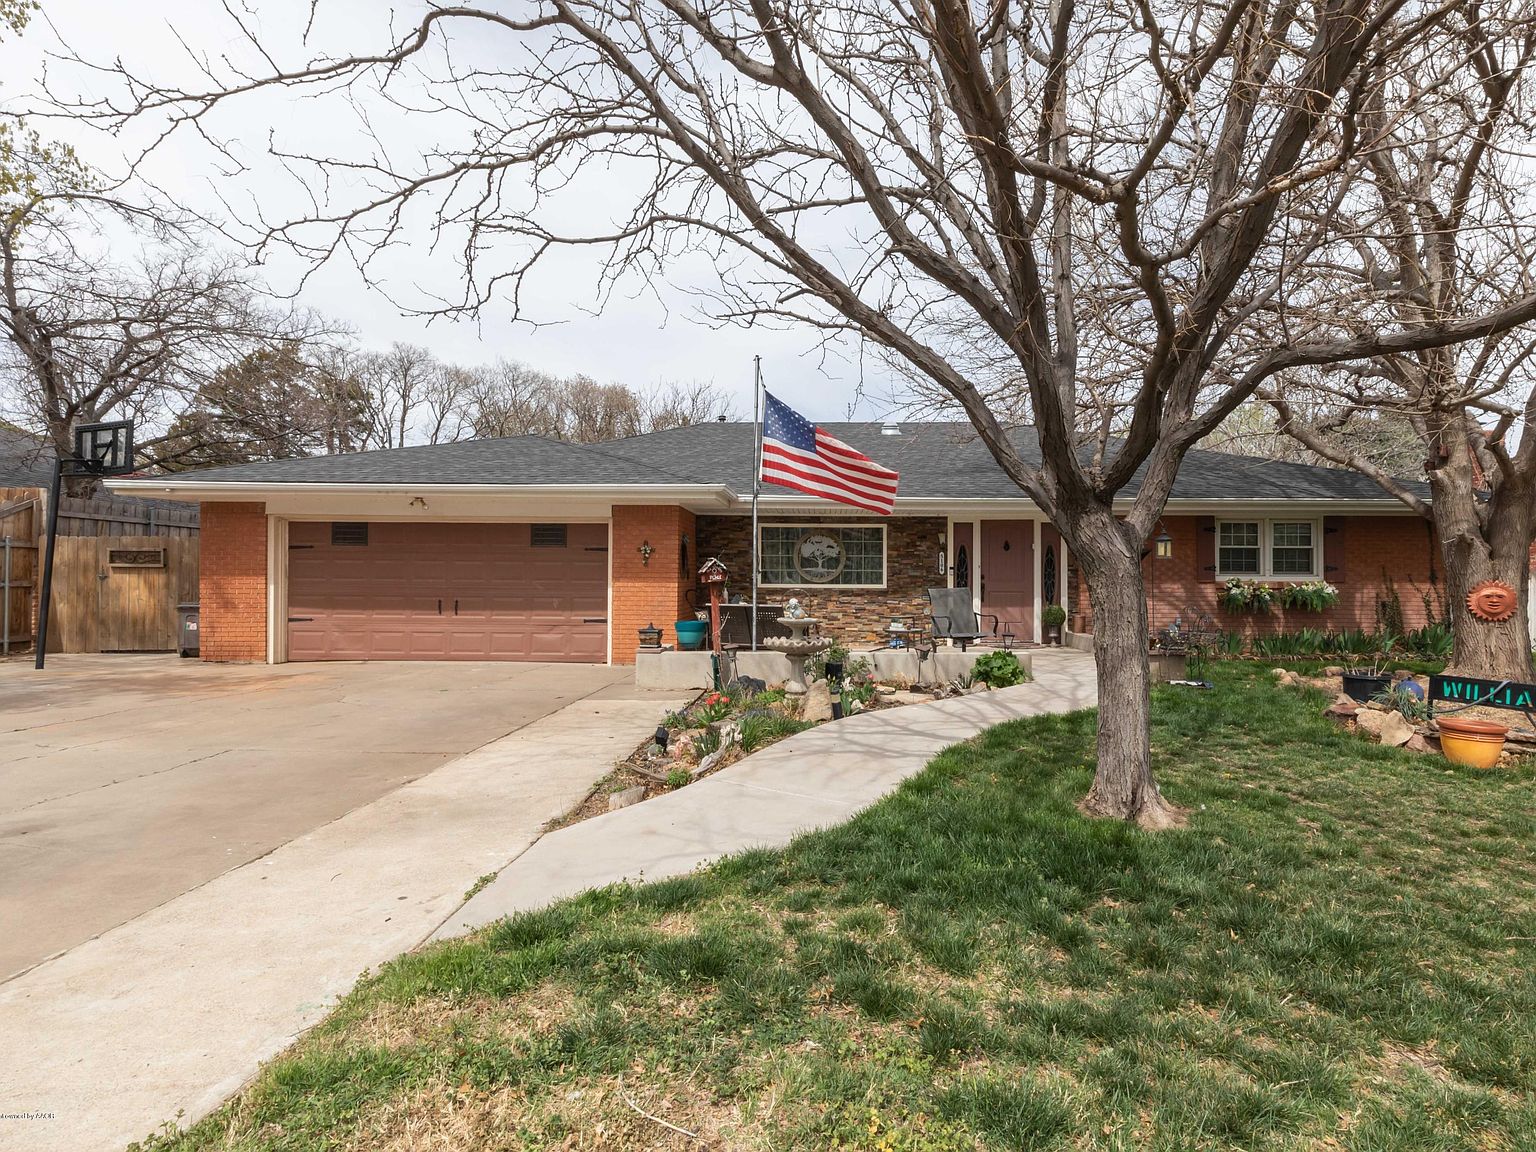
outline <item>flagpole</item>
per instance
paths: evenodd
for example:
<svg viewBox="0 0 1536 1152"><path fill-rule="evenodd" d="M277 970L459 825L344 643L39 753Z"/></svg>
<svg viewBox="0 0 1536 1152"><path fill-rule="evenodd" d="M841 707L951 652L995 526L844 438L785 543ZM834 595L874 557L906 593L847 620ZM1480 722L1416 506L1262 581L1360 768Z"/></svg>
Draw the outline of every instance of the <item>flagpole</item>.
<svg viewBox="0 0 1536 1152"><path fill-rule="evenodd" d="M762 389L761 356L754 356L754 405L755 449L753 465L752 515L750 556L752 565L751 586L752 592L751 615L751 649L754 653L758 648L758 617L759 559L758 501L762 466L762 446L763 440L762 417Z"/></svg>

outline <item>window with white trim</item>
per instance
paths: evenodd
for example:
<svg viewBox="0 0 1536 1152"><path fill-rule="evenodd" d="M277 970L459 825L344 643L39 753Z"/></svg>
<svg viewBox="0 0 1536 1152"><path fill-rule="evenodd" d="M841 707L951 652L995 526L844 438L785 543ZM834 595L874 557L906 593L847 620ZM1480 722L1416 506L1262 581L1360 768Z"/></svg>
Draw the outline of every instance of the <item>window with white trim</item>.
<svg viewBox="0 0 1536 1152"><path fill-rule="evenodd" d="M1322 532L1318 520L1275 519L1271 520L1225 520L1217 522L1216 568L1218 577L1267 577L1302 580L1319 578L1322 574L1321 542Z"/></svg>
<svg viewBox="0 0 1536 1152"><path fill-rule="evenodd" d="M788 587L850 587L885 588L885 527L832 524L770 525L761 526L759 556L762 585Z"/></svg>

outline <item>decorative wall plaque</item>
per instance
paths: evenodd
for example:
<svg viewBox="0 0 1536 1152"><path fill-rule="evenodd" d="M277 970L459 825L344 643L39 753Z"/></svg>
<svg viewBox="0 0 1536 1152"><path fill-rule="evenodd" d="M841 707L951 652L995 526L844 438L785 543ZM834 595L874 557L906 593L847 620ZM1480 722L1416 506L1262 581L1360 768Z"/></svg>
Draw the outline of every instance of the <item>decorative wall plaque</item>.
<svg viewBox="0 0 1536 1152"><path fill-rule="evenodd" d="M1509 619L1516 611L1518 604L1518 592L1503 581L1489 580L1478 584L1468 593L1467 602L1469 611L1478 619L1488 622L1502 622Z"/></svg>
<svg viewBox="0 0 1536 1152"><path fill-rule="evenodd" d="M113 567L158 568L165 567L166 554L164 549L148 548L146 549L110 549L108 556L108 564Z"/></svg>

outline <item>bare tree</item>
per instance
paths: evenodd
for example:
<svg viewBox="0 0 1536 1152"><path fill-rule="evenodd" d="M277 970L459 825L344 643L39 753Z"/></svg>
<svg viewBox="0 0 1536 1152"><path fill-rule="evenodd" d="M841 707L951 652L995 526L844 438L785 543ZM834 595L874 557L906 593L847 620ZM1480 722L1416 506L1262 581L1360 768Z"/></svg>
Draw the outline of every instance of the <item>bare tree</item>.
<svg viewBox="0 0 1536 1152"><path fill-rule="evenodd" d="M1324 299L1323 309L1290 318L1318 335L1338 337L1396 324L1406 328L1453 324L1510 307L1536 289L1527 206L1532 125L1525 83L1536 44L1530 25L1473 5L1454 22L1447 53L1405 62L1395 91L1385 87L1363 102L1362 127L1381 143L1367 157L1357 199L1341 210L1342 236L1308 268ZM1284 431L1323 459L1361 471L1433 525L1443 560L1456 671L1498 678L1527 679L1532 671L1527 574L1536 528L1535 340L1529 331L1491 332L1466 344L1381 355L1367 362L1283 374L1262 390ZM1490 625L1469 611L1468 594L1484 581L1500 581L1516 591L1516 610L1508 621ZM1397 470L1367 433L1383 424L1409 435L1415 449L1412 471ZM1423 89L1445 89L1458 97L1417 106L1406 98ZM1403 479L1427 471L1428 486Z"/></svg>
<svg viewBox="0 0 1536 1152"><path fill-rule="evenodd" d="M214 385L220 373L254 351L312 337L321 328L309 313L271 307L263 298L245 259L208 254L178 218L91 186L81 170L67 162L61 166L31 166L15 197L0 196L0 399L16 423L42 432L60 457L71 455L74 426L111 418L133 418L138 425L138 463L147 468L167 466L205 446L192 441L185 426L173 435L170 426L200 391ZM132 263L115 263L105 253L141 243L148 246ZM71 480L71 491L86 492L93 481L81 476Z"/></svg>
<svg viewBox="0 0 1536 1152"><path fill-rule="evenodd" d="M605 245L611 281L661 279L678 253L713 255L720 279L710 307L729 321L796 323L869 341L962 408L1002 468L1060 528L1089 585L1099 683L1098 762L1084 811L1163 827L1181 818L1152 779L1147 619L1139 560L1186 452L1268 379L1287 369L1439 347L1505 330L1536 317L1536 298L1457 318L1404 318L1371 333L1253 342L1254 318L1293 290L1289 273L1333 233L1332 217L1311 207L1351 197L1366 158L1391 141L1360 110L1426 56L1452 50L1460 27L1495 11L1416 0L1329 0L1312 7L1272 0L968 3L957 0L851 0L835 8L797 0L541 0L516 13L471 5L430 11L401 40L348 57L277 66L283 47L264 42L248 73L230 72L198 91L122 74L125 96L78 104L71 111L113 125L151 114L209 133L221 102L272 84L431 115L433 146L404 163L392 148L343 157L277 154L295 172L309 168L321 208L302 221L268 223L264 237L317 259L401 240L407 201L434 207L438 229L465 261L464 297L438 309L469 311L504 293L516 303L542 257L567 245ZM550 201L586 184L617 209L580 227ZM1030 415L1040 463L1018 453L996 411ZM1495 13L1505 28L1529 28L1527 4L1502 0ZM1422 89L1413 100L1429 107L1456 94ZM235 14L252 46L258 32Z"/></svg>

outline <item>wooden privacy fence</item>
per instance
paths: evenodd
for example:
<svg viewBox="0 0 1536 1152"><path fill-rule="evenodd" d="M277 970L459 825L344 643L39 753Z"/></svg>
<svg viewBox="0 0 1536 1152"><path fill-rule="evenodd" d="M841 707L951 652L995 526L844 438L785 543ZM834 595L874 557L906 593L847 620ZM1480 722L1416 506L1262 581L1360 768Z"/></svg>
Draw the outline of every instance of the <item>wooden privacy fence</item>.
<svg viewBox="0 0 1536 1152"><path fill-rule="evenodd" d="M58 551L55 557L48 646L50 652L165 651L177 647L177 604L198 599L198 530L196 508L160 507L128 500L65 497L60 506ZM46 490L29 488L0 488L0 550L7 535L11 541L11 569L9 582L0 569L0 639L9 631L9 644L0 644L0 654L30 645L34 636L46 518Z"/></svg>

